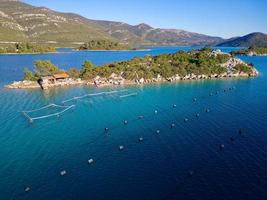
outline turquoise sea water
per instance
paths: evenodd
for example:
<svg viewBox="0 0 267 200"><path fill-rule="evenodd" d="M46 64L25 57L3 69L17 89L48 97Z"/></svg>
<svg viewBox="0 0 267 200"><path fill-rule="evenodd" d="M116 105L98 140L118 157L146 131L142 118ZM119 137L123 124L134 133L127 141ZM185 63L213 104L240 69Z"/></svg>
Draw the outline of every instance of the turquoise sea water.
<svg viewBox="0 0 267 200"><path fill-rule="evenodd" d="M23 66L31 67L34 59L50 59L62 68L79 67L86 58L97 65L149 54L155 55L161 53L174 52L180 49L189 50L190 48L165 47L167 48L154 48L149 51L101 52L74 52L62 48L59 54L35 55L23 55L19 56L9 55L0 56L0 156L0 199L92 199L96 200L174 199L223 199L267 199L267 135L267 76L267 57L240 57L242 59L253 63L260 73L257 78L224 80L190 81L170 84L148 85L142 87L108 88L78 87L58 88L47 91L35 90L9 90L2 87L8 82L21 79ZM36 121L31 125L20 111L35 109L53 103L60 104L64 100L90 93L98 93L104 91L122 90L128 89L120 93L90 97L66 103L66 105L76 104L75 109L56 117ZM34 116L52 113L54 108L30 114ZM122 98L118 96L136 92L137 96ZM29 186L32 190L28 193L22 192L25 186ZM91 166L86 162L91 158L95 160ZM63 177L59 176L63 169L68 173ZM125 146L123 151L118 150L119 145ZM224 149L220 149L220 144L224 144ZM228 51L232 48L224 48L223 51ZM103 131L105 127L109 128L108 132ZM137 141L142 136L143 142ZM192 170L194 175L187 175ZM238 134L240 128L243 134ZM161 130L158 135L155 130ZM199 117L194 116L199 112ZM128 124L123 124L126 119ZM229 140L232 136L234 141ZM175 127L171 128L173 122Z"/></svg>

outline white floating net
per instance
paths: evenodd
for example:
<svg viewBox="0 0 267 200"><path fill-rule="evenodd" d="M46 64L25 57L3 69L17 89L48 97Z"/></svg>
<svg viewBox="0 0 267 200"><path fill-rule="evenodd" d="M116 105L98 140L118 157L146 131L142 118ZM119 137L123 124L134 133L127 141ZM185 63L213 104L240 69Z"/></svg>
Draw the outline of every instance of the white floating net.
<svg viewBox="0 0 267 200"><path fill-rule="evenodd" d="M58 117L62 114L71 109L75 107L75 105L64 106L55 104L49 104L49 105L36 109L32 110L22 111L23 115L32 123L36 120L38 120L52 117L56 116Z"/></svg>
<svg viewBox="0 0 267 200"><path fill-rule="evenodd" d="M127 94L119 96L121 98L125 98L130 97L137 96L137 93L129 93L131 94Z"/></svg>
<svg viewBox="0 0 267 200"><path fill-rule="evenodd" d="M80 96L78 96L65 100L60 103L64 104L70 102L76 101L79 100L90 97L104 96L107 95L105 96L109 95L113 95L121 93L128 91L129 90L124 89L126 90L116 90L104 92L95 93L91 93Z"/></svg>
<svg viewBox="0 0 267 200"><path fill-rule="evenodd" d="M75 105L73 105L74 101L81 100L85 98L103 96L107 96L111 97L115 95L117 97L121 99L123 98L132 97L137 95L137 93L127 93L128 90L124 89L126 90L116 90L103 92L95 93L91 93L80 96L78 96L62 101L62 105L54 104L50 104L37 109L32 110L22 111L23 115L28 119L30 123L32 123L36 120L38 120L53 117L58 117L62 114L75 107ZM69 103L72 103L72 105L65 105Z"/></svg>

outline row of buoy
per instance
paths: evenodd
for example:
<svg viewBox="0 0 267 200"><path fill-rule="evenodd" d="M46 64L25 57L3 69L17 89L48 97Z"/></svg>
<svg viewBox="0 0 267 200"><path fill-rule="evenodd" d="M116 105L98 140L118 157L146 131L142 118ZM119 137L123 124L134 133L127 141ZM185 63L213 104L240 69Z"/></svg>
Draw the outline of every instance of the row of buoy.
<svg viewBox="0 0 267 200"><path fill-rule="evenodd" d="M191 170L186 173L186 177L189 178L194 177L192 176L196 173L195 172L194 170ZM172 192L165 196L167 197L163 198L167 200L170 199L172 198L170 197L172 197L178 192L176 191L177 192ZM220 152L225 149L225 145L224 144L220 144L219 147ZM183 185L187 179L184 179L180 184L179 183L180 187L175 187L178 189L176 190L181 189L181 186L183 186ZM238 131L238 135L242 135L243 133L242 129L239 129ZM232 136L231 138L230 136L230 140L233 141L235 140L235 137ZM201 168L197 169L200 170ZM202 168L203 166L204 166L203 164Z"/></svg>
<svg viewBox="0 0 267 200"><path fill-rule="evenodd" d="M31 191L31 189L29 186L25 186L23 191L27 193ZM65 176L67 175L67 171L66 170L62 170L61 172L60 170L60 176ZM91 158L87 160L87 163L90 165L94 163L94 162L93 158ZM119 145L118 148L119 151L123 151L124 150L124 146L123 145ZM188 174L189 177L193 176L194 172L195 171L189 171ZM143 137L139 137L138 140L140 143L144 141L144 139ZM219 147L221 150L225 148L224 144L221 144ZM138 116L138 119L143 119L144 117L145 116L142 115ZM109 132L109 128L105 127L104 130L105 132ZM124 125L127 125L128 123L128 121L126 120L123 121ZM160 130L158 129L154 132L157 134L161 133L160 132ZM172 123L171 126L171 128L175 128L175 123ZM173 104L172 108L176 108L178 106L175 104ZM237 132L241 135L242 134L242 130L241 129ZM207 108L205 111L208 113L210 112L210 109ZM188 118L184 118L184 122L188 122ZM201 115L198 113L196 113L195 116L198 117ZM154 113L157 114L158 114L158 110L154 110ZM234 141L234 137L230 137L230 140L233 141ZM193 102L196 102L197 100L197 98L195 98L194 97ZM214 93L210 93L209 96L212 96L213 94ZM228 89L231 90L235 88L233 87ZM224 89L224 93L225 92L228 90ZM217 90L216 94L220 93Z"/></svg>
<svg viewBox="0 0 267 200"><path fill-rule="evenodd" d="M143 119L144 117L145 116L142 115L138 116L138 119ZM125 119L123 122L124 125L127 125L128 123L127 119L126 121ZM209 113L210 111L211 110L207 108L205 111L205 112ZM103 129L106 131L104 132L108 132L110 130L107 128ZM174 103L172 107L175 108L178 106L175 104ZM197 100L196 96L194 99L193 97L193 101L196 102ZM158 110L154 110L154 113L157 114L158 114ZM198 113L194 116L198 117L201 115ZM186 118L185 117L184 122L186 122L189 120ZM209 95L210 96L214 95L213 94L212 91ZM228 89L231 90L235 88L236 87L233 87L231 88ZM215 94L218 94L219 92L220 91L216 91ZM175 124L174 126L172 125L170 126L175 127ZM224 91L227 91L225 88Z"/></svg>

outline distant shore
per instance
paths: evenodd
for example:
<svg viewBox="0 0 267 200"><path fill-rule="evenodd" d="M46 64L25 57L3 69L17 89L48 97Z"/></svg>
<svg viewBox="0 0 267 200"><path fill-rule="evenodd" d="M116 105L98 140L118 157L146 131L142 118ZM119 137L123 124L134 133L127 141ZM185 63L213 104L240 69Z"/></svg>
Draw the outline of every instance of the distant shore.
<svg viewBox="0 0 267 200"><path fill-rule="evenodd" d="M60 52L35 52L33 53L0 53L0 55L31 55L46 54L56 54Z"/></svg>
<svg viewBox="0 0 267 200"><path fill-rule="evenodd" d="M82 52L120 52L135 51L151 51L151 49L132 49L118 50L81 50L73 48L73 51Z"/></svg>

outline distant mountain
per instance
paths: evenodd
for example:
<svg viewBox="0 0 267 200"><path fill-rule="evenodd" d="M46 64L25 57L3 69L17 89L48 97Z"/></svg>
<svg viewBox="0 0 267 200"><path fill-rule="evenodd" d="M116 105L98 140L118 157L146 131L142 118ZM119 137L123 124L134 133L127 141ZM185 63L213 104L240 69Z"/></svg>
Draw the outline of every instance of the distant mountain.
<svg viewBox="0 0 267 200"><path fill-rule="evenodd" d="M139 46L140 45L212 45L220 43L224 41L221 37L214 37L182 30L172 29L166 29L154 28L144 23L134 26L120 22L93 20L88 19L76 14L70 13L63 13L54 11L44 7L37 7L15 0L0 0L0 45L5 43L26 41L40 43L48 43L57 46L71 46L80 45L85 42L92 40L102 40L106 39L128 44Z"/></svg>
<svg viewBox="0 0 267 200"><path fill-rule="evenodd" d="M262 33L258 32L256 32L240 37L238 37L232 38L228 40L217 45L217 46L226 47L246 47L253 46L263 47L267 47L267 34Z"/></svg>

